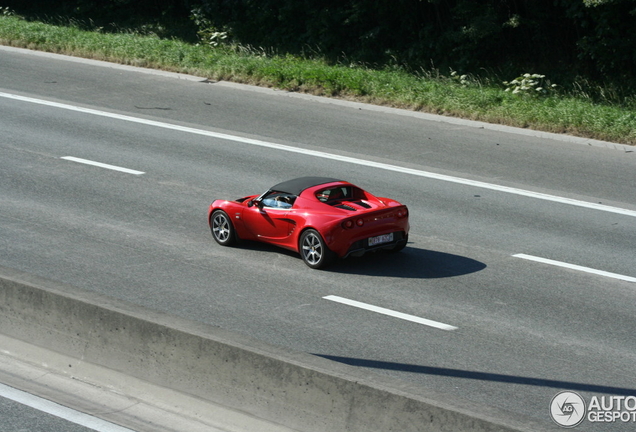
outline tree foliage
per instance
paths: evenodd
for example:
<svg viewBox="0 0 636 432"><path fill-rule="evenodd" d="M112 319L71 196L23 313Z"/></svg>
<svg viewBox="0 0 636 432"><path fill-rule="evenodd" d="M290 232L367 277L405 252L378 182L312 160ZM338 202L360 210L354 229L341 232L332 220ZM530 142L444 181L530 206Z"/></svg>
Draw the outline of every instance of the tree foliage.
<svg viewBox="0 0 636 432"><path fill-rule="evenodd" d="M556 76L573 73L596 80L608 79L618 81L633 78L636 66L636 2L632 0L374 0L202 0L30 0L1 0L3 4L21 12L44 15L61 15L103 23L126 25L141 23L167 26L187 23L191 28L190 34L222 32L229 36L226 40L239 44L272 49L281 54L288 53L320 56L329 60L343 62L362 62L372 65L396 64L413 70L434 68L475 73L485 69L517 74L521 71L533 71Z"/></svg>
<svg viewBox="0 0 636 432"><path fill-rule="evenodd" d="M154 33L162 37L177 37L196 41L196 33L189 19L190 13L190 5L188 0L28 0L0 0L0 6L5 6L30 19L36 19L51 23L72 24L89 29L97 29L114 32L127 31Z"/></svg>
<svg viewBox="0 0 636 432"><path fill-rule="evenodd" d="M414 67L450 67L474 72L481 68L554 71L578 71L596 78L607 76L620 77L636 69L636 5L633 0L377 0L373 2L362 0L198 0L199 8L217 28L227 30L236 42L255 46L274 47L284 52L317 52L328 58L383 64L393 62Z"/></svg>

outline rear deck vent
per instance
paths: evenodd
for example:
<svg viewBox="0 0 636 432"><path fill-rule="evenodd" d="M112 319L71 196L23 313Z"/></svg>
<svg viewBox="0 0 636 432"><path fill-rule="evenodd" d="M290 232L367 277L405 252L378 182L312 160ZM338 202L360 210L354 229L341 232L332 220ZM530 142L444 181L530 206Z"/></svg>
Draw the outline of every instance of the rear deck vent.
<svg viewBox="0 0 636 432"><path fill-rule="evenodd" d="M354 204L356 204L360 206L369 209L367 208L371 208L372 207L368 204L362 201L355 201Z"/></svg>
<svg viewBox="0 0 636 432"><path fill-rule="evenodd" d="M356 209L355 208L345 204L339 204L341 205L336 205L335 207L343 209L352 211L356 211Z"/></svg>

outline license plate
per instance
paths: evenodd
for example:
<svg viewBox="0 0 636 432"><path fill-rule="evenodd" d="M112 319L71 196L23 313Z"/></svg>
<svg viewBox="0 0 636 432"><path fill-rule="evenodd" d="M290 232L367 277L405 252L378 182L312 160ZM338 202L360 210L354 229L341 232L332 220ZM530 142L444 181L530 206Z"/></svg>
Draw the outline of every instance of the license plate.
<svg viewBox="0 0 636 432"><path fill-rule="evenodd" d="M393 233L388 233L390 234L386 234L374 237L370 237L368 240L368 245L371 246L384 243L391 242L393 241Z"/></svg>

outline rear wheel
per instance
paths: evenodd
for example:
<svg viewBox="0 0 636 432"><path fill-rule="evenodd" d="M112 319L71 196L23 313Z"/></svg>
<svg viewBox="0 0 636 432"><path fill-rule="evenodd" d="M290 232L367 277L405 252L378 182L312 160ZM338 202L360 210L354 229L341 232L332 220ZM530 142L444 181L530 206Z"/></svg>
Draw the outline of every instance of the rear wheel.
<svg viewBox="0 0 636 432"><path fill-rule="evenodd" d="M303 260L308 266L314 269L318 269L323 268L333 260L334 256L333 252L329 250L324 241L318 232L312 229L310 229L302 233L300 240L300 253Z"/></svg>
<svg viewBox="0 0 636 432"><path fill-rule="evenodd" d="M210 217L210 225L212 234L216 242L224 246L229 246L236 243L236 234L229 216L222 210L215 210Z"/></svg>

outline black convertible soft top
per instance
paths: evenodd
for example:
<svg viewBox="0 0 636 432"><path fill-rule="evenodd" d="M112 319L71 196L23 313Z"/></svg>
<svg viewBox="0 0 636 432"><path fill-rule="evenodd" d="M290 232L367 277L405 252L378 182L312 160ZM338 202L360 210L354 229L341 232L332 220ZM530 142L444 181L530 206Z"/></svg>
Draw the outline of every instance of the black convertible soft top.
<svg viewBox="0 0 636 432"><path fill-rule="evenodd" d="M275 191L288 193L289 194L298 195L304 190L310 187L333 182L338 182L342 180L332 178L322 177L302 177L282 182L271 187L270 190Z"/></svg>

